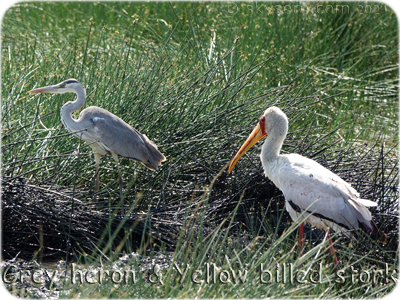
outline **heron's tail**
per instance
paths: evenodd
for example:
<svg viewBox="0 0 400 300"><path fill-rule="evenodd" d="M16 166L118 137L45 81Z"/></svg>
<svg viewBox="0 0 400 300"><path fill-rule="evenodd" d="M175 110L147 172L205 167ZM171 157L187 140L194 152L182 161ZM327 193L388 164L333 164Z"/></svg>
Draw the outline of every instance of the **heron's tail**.
<svg viewBox="0 0 400 300"><path fill-rule="evenodd" d="M166 160L165 156L159 151L156 149L151 149L149 158L147 162L143 162L143 164L147 167L152 170L157 170L158 168L158 166L160 166L162 162Z"/></svg>
<svg viewBox="0 0 400 300"><path fill-rule="evenodd" d="M157 170L158 166L160 166L162 162L166 160L165 156L159 151L155 143L148 139L146 135L143 134L142 137L145 143L149 156L147 161L146 162L142 162L145 166L152 170Z"/></svg>

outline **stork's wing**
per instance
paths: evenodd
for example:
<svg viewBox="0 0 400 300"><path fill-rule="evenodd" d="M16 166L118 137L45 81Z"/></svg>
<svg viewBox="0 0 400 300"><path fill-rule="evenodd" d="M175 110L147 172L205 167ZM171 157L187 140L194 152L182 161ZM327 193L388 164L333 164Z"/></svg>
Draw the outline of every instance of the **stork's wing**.
<svg viewBox="0 0 400 300"><path fill-rule="evenodd" d="M277 176L278 184L284 195L287 201L290 201L302 210L307 210L314 213L322 218L329 220L348 228L355 228L359 227L359 223L371 223L371 214L365 206L376 206L374 202L359 198L359 193L346 182L335 174L314 161L299 155L291 154L283 157Z"/></svg>
<svg viewBox="0 0 400 300"><path fill-rule="evenodd" d="M81 113L80 119L86 120L86 123L90 122L93 126L89 126L88 133L91 133L95 138L100 146L103 144L109 152L111 151L121 156L137 160L141 162L150 169L156 169L165 159L164 155L158 150L156 145L145 136L140 133L120 118L105 110L97 107L89 107Z"/></svg>

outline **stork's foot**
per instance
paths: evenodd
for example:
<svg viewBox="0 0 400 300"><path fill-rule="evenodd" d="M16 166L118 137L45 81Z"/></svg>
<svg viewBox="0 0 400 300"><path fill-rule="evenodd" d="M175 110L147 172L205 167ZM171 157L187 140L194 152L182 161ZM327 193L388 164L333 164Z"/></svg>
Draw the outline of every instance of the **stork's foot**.
<svg viewBox="0 0 400 300"><path fill-rule="evenodd" d="M301 254L302 255L303 255L303 251L302 250L304 243L304 223L302 223L299 228L298 242L299 246L299 250Z"/></svg>
<svg viewBox="0 0 400 300"><path fill-rule="evenodd" d="M330 247L330 251L331 255L334 259L335 263L335 267L338 268L338 265L339 263L336 255L335 252L332 241L329 231L329 228L327 231L327 236L329 243Z"/></svg>

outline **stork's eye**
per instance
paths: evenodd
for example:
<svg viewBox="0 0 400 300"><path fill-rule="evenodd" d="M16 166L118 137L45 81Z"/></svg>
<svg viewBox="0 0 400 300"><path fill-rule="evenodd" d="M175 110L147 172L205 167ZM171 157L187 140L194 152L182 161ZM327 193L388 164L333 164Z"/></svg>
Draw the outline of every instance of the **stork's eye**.
<svg viewBox="0 0 400 300"><path fill-rule="evenodd" d="M265 116L262 116L260 119L259 124L261 128L262 136L266 135L266 130L265 126L266 128L265 121Z"/></svg>

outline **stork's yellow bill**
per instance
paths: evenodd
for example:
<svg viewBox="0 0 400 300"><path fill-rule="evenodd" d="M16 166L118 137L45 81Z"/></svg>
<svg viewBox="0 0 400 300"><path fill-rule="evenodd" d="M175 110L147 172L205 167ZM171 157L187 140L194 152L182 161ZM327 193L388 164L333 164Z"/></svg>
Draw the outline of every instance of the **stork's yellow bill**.
<svg viewBox="0 0 400 300"><path fill-rule="evenodd" d="M231 172L233 168L242 156L254 145L263 137L266 135L265 124L265 118L266 117L262 116L259 122L253 130L245 142L232 160L229 167L228 171L229 173Z"/></svg>

